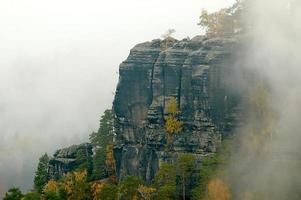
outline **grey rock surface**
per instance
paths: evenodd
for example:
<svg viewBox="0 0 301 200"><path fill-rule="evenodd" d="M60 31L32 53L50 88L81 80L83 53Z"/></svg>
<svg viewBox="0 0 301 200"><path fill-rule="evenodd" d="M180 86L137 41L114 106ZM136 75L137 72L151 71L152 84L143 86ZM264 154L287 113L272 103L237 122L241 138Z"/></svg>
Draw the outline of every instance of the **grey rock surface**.
<svg viewBox="0 0 301 200"><path fill-rule="evenodd" d="M164 118L166 114L166 104L171 97L176 97L181 111L180 118L184 123L182 132L174 137L174 151L175 157L181 153L192 153L200 159L204 156L215 152L222 138L232 133L241 118L241 92L234 89L236 82L233 75L237 73L237 64L234 58L239 52L239 42L235 37L210 39L200 36L190 39L185 39L181 41L173 40L156 40L136 45L130 52L129 56L120 66L120 75L113 106L116 117L115 127L117 136L114 152L119 180L128 175L135 175L143 177L147 182L151 182L161 163L168 159L165 152L166 138L166 132L164 128Z"/></svg>
<svg viewBox="0 0 301 200"><path fill-rule="evenodd" d="M49 172L50 179L57 180L68 173L69 172L73 171L81 164L82 164L80 160L78 160L78 156L81 155L85 157L93 156L92 155L92 148L91 144L87 143L82 144L78 145L73 145L69 147L61 149L56 151L53 156L49 161L49 169L48 174Z"/></svg>

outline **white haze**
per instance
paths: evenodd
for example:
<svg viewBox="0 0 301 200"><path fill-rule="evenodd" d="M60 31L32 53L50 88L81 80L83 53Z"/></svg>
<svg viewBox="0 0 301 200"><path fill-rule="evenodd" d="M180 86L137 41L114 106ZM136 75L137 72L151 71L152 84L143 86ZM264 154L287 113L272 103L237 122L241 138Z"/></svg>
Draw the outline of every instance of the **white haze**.
<svg viewBox="0 0 301 200"><path fill-rule="evenodd" d="M257 73L270 88L270 92L269 105L274 109L277 114L277 122L274 127L275 132L270 142L268 152L262 150L258 158L254 159L245 154L237 160L232 161L231 165L232 175L231 179L235 182L234 188L236 192L243 193L245 189L250 192L257 192L265 197L258 199L270 199L279 200L288 199L292 200L301 198L300 194L301 182L300 170L301 168L301 95L301 60L300 52L301 46L301 5L299 1L285 0L251 0L251 7L246 20L253 25L252 35L254 39L251 43L252 45L247 47L248 56L245 66Z"/></svg>
<svg viewBox="0 0 301 200"><path fill-rule="evenodd" d="M0 161L0 194L10 186L21 186L23 190L31 187L33 175L39 156L45 152L52 154L55 149L77 143L87 141L89 133L98 128L98 120L101 114L106 108L110 108L118 76L118 64L128 56L130 48L137 43L157 38L169 28L176 28L176 38L192 37L200 33L200 28L196 25L202 8L214 11L232 4L234 0L136 0L111 1L97 0L84 1L80 0L0 0L0 7Z"/></svg>

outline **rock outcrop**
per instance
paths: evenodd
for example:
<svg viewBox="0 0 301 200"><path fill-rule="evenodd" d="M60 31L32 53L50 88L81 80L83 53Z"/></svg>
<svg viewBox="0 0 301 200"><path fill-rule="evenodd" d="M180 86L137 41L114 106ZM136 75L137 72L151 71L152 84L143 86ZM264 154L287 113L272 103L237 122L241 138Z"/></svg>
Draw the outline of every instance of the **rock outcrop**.
<svg viewBox="0 0 301 200"><path fill-rule="evenodd" d="M88 158L92 156L92 148L91 144L87 143L82 144L78 145L73 145L69 147L61 149L56 151L52 158L49 161L49 170L48 172L50 179L58 180L69 172L71 172L77 169L78 167L86 162Z"/></svg>
<svg viewBox="0 0 301 200"><path fill-rule="evenodd" d="M120 66L120 77L113 106L116 117L115 125L117 137L114 152L118 177L122 179L125 175L134 175L142 177L148 182L152 180L161 163L169 159L174 159L166 155L165 147L166 143L166 133L164 129L164 119L166 115L166 105L171 97L176 97L181 112L180 118L184 123L182 132L174 137L174 157L181 153L191 153L197 156L200 161L203 156L215 152L223 136L230 134L238 123L241 112L240 102L241 98L240 92L234 89L236 82L232 75L237 73L237 65L234 58L239 51L239 41L233 37L208 39L200 36L190 39L179 41L169 38L165 40L155 40L137 45L131 51L129 56Z"/></svg>

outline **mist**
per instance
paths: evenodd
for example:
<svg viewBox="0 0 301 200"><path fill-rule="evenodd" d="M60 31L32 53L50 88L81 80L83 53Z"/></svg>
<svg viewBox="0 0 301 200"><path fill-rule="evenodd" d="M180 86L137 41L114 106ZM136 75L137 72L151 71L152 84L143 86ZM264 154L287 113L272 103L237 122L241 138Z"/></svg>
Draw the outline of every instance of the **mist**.
<svg viewBox="0 0 301 200"><path fill-rule="evenodd" d="M32 188L32 180L39 156L46 152L51 155L56 149L70 145L88 141L88 137L91 132L98 129L98 121L103 111L111 106L118 77L118 64L125 59L133 46L138 43L158 38L169 28L176 29L175 37L180 39L188 36L192 37L201 33L200 28L196 25L202 8L214 11L232 4L235 0L209 0L161 1L157 0L153 1L130 0L126 1L106 1L56 0L50 1L30 0L26 1L16 0L1 0L0 5L0 131L1 136L0 145L0 195L10 187L19 185L24 191Z"/></svg>
<svg viewBox="0 0 301 200"><path fill-rule="evenodd" d="M300 190L301 186L301 177L300 173L301 161L301 125L300 121L301 117L301 92L300 88L301 82L301 59L300 55L301 35L301 5L299 1L281 0L253 0L248 2L248 8L249 12L245 15L245 24L251 26L248 39L248 45L245 50L247 58L242 61L244 68L257 75L257 81L265 88L266 92L262 88L259 90L254 86L249 95L250 100L260 94L260 105L249 104L249 114L244 127L239 130L241 144L234 152L229 165L229 175L228 180L233 191L233 199L272 199L279 200L288 199L292 200L301 198ZM261 112L261 116L255 115L256 109Z"/></svg>

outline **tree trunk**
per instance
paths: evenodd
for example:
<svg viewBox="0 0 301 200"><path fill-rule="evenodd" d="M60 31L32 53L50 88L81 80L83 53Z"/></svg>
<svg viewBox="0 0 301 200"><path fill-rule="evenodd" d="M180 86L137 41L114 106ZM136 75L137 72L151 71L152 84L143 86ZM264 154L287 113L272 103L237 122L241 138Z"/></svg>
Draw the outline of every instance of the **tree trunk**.
<svg viewBox="0 0 301 200"><path fill-rule="evenodd" d="M185 192L185 178L183 173L182 186L182 192L183 198L182 196L183 200L185 200L185 195L186 197Z"/></svg>
<svg viewBox="0 0 301 200"><path fill-rule="evenodd" d="M173 140L172 133L168 133L167 136L167 147L169 151L172 151L173 147Z"/></svg>

